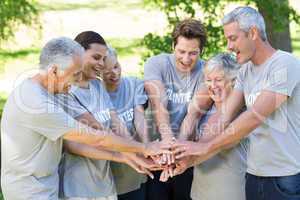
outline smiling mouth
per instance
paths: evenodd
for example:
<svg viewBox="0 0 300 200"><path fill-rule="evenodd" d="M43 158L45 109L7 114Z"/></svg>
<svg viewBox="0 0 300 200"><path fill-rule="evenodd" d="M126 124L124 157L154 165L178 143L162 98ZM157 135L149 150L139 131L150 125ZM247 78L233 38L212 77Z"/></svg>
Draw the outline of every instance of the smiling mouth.
<svg viewBox="0 0 300 200"><path fill-rule="evenodd" d="M191 66L191 64L185 64L181 62L179 63L185 68L190 68Z"/></svg>

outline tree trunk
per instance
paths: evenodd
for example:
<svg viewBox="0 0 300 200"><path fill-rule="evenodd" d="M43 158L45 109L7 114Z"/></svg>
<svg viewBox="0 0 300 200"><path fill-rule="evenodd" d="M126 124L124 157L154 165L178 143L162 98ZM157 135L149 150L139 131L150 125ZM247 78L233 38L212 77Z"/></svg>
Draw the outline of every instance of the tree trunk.
<svg viewBox="0 0 300 200"><path fill-rule="evenodd" d="M257 6L259 11L263 16L265 20L267 34L268 40L273 47L277 49L280 49L285 51L292 52L291 38L290 34L289 13L285 13L279 17L279 15L275 15L280 13L285 12L286 8L288 5L288 0L257 0L256 3ZM275 22L280 22L279 24Z"/></svg>

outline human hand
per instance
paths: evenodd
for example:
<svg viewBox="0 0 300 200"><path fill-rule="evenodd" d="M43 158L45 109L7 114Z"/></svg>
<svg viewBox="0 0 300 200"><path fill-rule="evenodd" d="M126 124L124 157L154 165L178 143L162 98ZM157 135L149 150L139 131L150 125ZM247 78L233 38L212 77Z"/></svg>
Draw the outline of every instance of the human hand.
<svg viewBox="0 0 300 200"><path fill-rule="evenodd" d="M174 163L175 163L175 156L172 152L171 154L163 154L160 158L160 163L163 165L170 165ZM176 140L176 138L174 137L167 137L163 138L163 141L167 143L174 144ZM168 149L172 151L172 148Z"/></svg>
<svg viewBox="0 0 300 200"><path fill-rule="evenodd" d="M208 144L206 143L195 142L189 141L178 141L174 144L173 145L173 153L175 154L175 158L178 159L182 159L183 157L190 156L200 156L204 155L208 153Z"/></svg>
<svg viewBox="0 0 300 200"><path fill-rule="evenodd" d="M157 140L146 144L145 147L144 153L145 157L158 155L167 154L172 154L172 152L170 150L172 146L172 143L168 141L159 141Z"/></svg>
<svg viewBox="0 0 300 200"><path fill-rule="evenodd" d="M121 154L122 156L122 161L131 167L139 173L143 174L147 174L149 177L153 179L154 177L154 175L149 171L157 168L156 164L150 159L147 159L142 156L136 155L138 154L125 152Z"/></svg>
<svg viewBox="0 0 300 200"><path fill-rule="evenodd" d="M194 157L192 156L188 156L190 157L185 157L182 159L176 161L175 166L173 170L173 176L179 175L185 172L186 170L187 169L193 166Z"/></svg>

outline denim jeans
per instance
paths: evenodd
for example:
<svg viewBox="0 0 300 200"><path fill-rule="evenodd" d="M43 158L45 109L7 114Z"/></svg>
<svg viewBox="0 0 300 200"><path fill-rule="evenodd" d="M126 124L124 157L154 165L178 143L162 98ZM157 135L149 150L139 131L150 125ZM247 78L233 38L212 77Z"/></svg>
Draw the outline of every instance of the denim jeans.
<svg viewBox="0 0 300 200"><path fill-rule="evenodd" d="M300 200L300 173L299 173L295 175L279 177L261 177L253 175L252 175L248 173L246 175L246 199L249 200Z"/></svg>

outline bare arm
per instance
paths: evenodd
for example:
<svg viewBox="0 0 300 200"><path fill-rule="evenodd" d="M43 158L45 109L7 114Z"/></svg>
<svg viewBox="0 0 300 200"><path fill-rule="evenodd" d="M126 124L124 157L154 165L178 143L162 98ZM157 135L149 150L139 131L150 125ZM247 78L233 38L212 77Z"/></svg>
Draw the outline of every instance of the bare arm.
<svg viewBox="0 0 300 200"><path fill-rule="evenodd" d="M64 146L68 152L78 155L86 157L93 159L104 160L109 160L117 162L123 162L119 153L118 152L114 152L98 148L92 147L88 145L83 144L71 141L65 140L64 142Z"/></svg>
<svg viewBox="0 0 300 200"><path fill-rule="evenodd" d="M112 122L112 130L116 135L128 138L133 139L127 128L124 124L119 118L116 112L117 111L110 111L110 114Z"/></svg>
<svg viewBox="0 0 300 200"><path fill-rule="evenodd" d="M279 108L288 98L286 95L276 93L268 91L263 91L257 98L252 108L244 112L238 117L220 134L210 142L205 145L198 145L197 153L192 154L200 157L196 158L198 163L210 158L221 151L225 149L230 148L239 142L243 138L251 133L251 132L262 124L266 118ZM191 153L186 154L183 149L179 150L182 146L177 149L179 152L184 151L177 157L183 157L187 155L192 155ZM187 148L186 146L182 148Z"/></svg>
<svg viewBox="0 0 300 200"><path fill-rule="evenodd" d="M244 99L242 91L233 91L224 104L224 108L220 114L211 115L208 120L204 127L202 135L198 142L193 142L183 141L177 142L178 147L176 148L175 153L182 152L175 157L178 159L187 156L193 155L197 156L198 155L203 155L207 148L208 144L213 141L219 136L220 136L225 129L231 121L240 111L244 104ZM218 151L213 151L216 152Z"/></svg>
<svg viewBox="0 0 300 200"><path fill-rule="evenodd" d="M145 81L144 86L145 84L145 89L148 95L150 103L152 110L154 113L154 118L160 134L162 139L165 140L172 140L173 134L170 125L169 113L166 107L167 105L167 98L164 86L162 82L157 80L152 80L150 81Z"/></svg>
<svg viewBox="0 0 300 200"><path fill-rule="evenodd" d="M139 137L143 143L148 143L149 141L149 136L147 127L147 123L145 117L144 110L143 106L139 105L134 108L134 125L137 133Z"/></svg>
<svg viewBox="0 0 300 200"><path fill-rule="evenodd" d="M195 130L197 123L201 118L207 111L211 106L212 105L212 101L208 94L208 93L207 89L200 89L202 90L197 91L188 107L187 113L184 119L180 128L180 132L179 139L184 140L186 140L190 139Z"/></svg>

